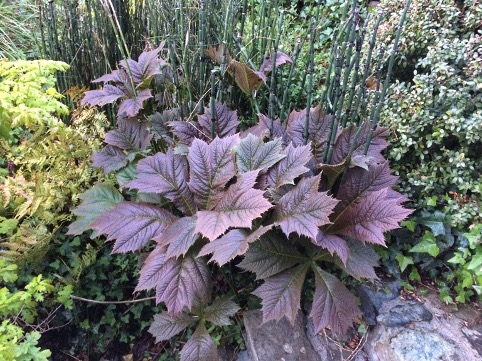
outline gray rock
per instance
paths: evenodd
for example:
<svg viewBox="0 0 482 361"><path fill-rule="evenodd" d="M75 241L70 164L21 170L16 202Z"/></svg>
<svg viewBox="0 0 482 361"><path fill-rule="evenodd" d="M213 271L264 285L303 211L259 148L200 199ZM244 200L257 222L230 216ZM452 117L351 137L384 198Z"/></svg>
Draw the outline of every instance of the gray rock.
<svg viewBox="0 0 482 361"><path fill-rule="evenodd" d="M251 361L321 361L307 338L304 327L305 323L304 318L300 312L297 317L294 326L289 323L289 321L284 318L277 322L272 321L262 324L262 316L261 311L249 311L244 314L244 320L246 335L245 339L247 348Z"/></svg>
<svg viewBox="0 0 482 361"><path fill-rule="evenodd" d="M368 325L373 326L377 324L376 318L383 303L397 298L401 289L401 284L399 280L392 280L394 281L382 282L368 283L357 286L356 289L358 295L360 299L360 307Z"/></svg>
<svg viewBox="0 0 482 361"><path fill-rule="evenodd" d="M236 361L252 361L247 351L241 351L237 356Z"/></svg>
<svg viewBox="0 0 482 361"><path fill-rule="evenodd" d="M385 313L381 314L377 317L377 322L390 327L401 326L407 325L413 322L432 321L433 316L424 306L418 303L414 303L410 302L410 303L403 304L394 306Z"/></svg>
<svg viewBox="0 0 482 361"><path fill-rule="evenodd" d="M482 360L482 324L479 324L472 328L470 328L466 327L462 328L462 331L474 348L478 353Z"/></svg>

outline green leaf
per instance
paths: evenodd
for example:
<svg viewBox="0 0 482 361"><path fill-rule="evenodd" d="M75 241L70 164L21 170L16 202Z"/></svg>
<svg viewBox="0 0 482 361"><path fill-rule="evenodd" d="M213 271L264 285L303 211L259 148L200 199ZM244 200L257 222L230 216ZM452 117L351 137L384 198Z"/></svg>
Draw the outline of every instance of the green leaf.
<svg viewBox="0 0 482 361"><path fill-rule="evenodd" d="M13 218L9 219L8 218L0 217L0 234L4 234L7 235L11 234L13 230L17 227L18 223L18 220Z"/></svg>
<svg viewBox="0 0 482 361"><path fill-rule="evenodd" d="M436 196L431 196L433 197L426 198L426 204L429 206L436 206L437 198Z"/></svg>
<svg viewBox="0 0 482 361"><path fill-rule="evenodd" d="M98 184L84 193L79 197L83 202L72 212L79 217L78 219L70 225L67 234L78 235L91 228L91 224L102 214L114 208L119 203L123 201L124 199L117 189L111 185L103 183L104 184ZM97 232L93 233L92 237L98 236Z"/></svg>
<svg viewBox="0 0 482 361"><path fill-rule="evenodd" d="M479 267L482 267L482 252L477 252L472 258L470 262L468 263L467 268L469 270L475 270Z"/></svg>
<svg viewBox="0 0 482 361"><path fill-rule="evenodd" d="M421 281L421 278L419 273L418 272L417 268L413 267L411 267L411 271L409 275L409 279L412 281Z"/></svg>
<svg viewBox="0 0 482 361"><path fill-rule="evenodd" d="M403 221L399 224L403 227L406 227L409 231L414 232L416 224L416 222L412 220L405 220L407 221Z"/></svg>
<svg viewBox="0 0 482 361"><path fill-rule="evenodd" d="M407 257L401 253L400 253L396 256L396 260L398 261L401 272L404 272L408 265L412 265L414 264L413 259L412 257Z"/></svg>
<svg viewBox="0 0 482 361"><path fill-rule="evenodd" d="M436 240L434 236L431 232L427 231L426 231L422 239L422 241L410 249L409 252L414 253L427 253L431 255L433 257L437 257L438 253L439 255L440 250L436 242Z"/></svg>

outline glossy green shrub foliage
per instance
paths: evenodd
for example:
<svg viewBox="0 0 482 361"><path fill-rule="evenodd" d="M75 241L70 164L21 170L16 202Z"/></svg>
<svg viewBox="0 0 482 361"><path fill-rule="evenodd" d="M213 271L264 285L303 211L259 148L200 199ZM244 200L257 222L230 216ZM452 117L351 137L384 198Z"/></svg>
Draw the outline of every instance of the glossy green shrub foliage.
<svg viewBox="0 0 482 361"><path fill-rule="evenodd" d="M398 81L390 89L391 94L381 117L381 122L391 129L391 144L389 155L395 170L400 176L400 189L415 200L423 201L426 197L436 196L437 205L450 217L450 225L461 228L479 220L482 214L481 207L482 138L480 130L482 126L482 67L480 60L482 50L481 21L481 4L477 1L467 1L462 8L451 1L414 1L410 10L404 34L401 40L399 68L396 74ZM380 2L390 10L401 6L402 1ZM382 29L381 37L389 41L390 21ZM464 203L456 200L461 197L465 198Z"/></svg>

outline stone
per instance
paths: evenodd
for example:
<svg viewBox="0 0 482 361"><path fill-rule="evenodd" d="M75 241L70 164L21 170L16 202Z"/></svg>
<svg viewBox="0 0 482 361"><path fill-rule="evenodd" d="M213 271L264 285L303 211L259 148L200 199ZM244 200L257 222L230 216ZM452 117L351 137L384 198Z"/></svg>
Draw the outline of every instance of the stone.
<svg viewBox="0 0 482 361"><path fill-rule="evenodd" d="M401 289L401 284L399 280L394 280L390 281L377 281L373 283L366 283L356 287L356 291L360 299L360 308L368 325L373 326L377 324L376 318L383 303L391 300L397 298Z"/></svg>
<svg viewBox="0 0 482 361"><path fill-rule="evenodd" d="M424 306L418 303L412 302L407 303L394 306L386 312L377 316L377 322L389 327L402 326L407 325L413 322L432 321L433 316Z"/></svg>
<svg viewBox="0 0 482 361"><path fill-rule="evenodd" d="M474 348L479 354L482 360L482 324L479 324L472 328L464 327L463 326L462 331Z"/></svg>
<svg viewBox="0 0 482 361"><path fill-rule="evenodd" d="M252 361L247 351L245 350L246 351L241 351L237 356L236 361Z"/></svg>
<svg viewBox="0 0 482 361"><path fill-rule="evenodd" d="M244 322L246 333L245 339L247 348L251 361L321 361L307 338L305 330L305 320L300 311L293 326L285 317L278 322L272 321L262 324L262 315L261 311L256 310L244 312Z"/></svg>

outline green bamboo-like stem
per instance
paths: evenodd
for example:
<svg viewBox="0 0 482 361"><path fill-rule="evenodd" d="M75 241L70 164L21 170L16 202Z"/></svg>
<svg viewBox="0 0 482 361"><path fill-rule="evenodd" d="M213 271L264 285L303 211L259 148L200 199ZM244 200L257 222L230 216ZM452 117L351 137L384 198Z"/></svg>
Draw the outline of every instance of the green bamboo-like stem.
<svg viewBox="0 0 482 361"><path fill-rule="evenodd" d="M314 61L314 54L315 32L315 26L314 21L310 27L310 44L309 59L307 73L308 80L307 97L306 106L305 110L306 110L305 122L303 132L303 142L305 146L308 142L309 136L309 132L311 109L311 105L313 86Z"/></svg>
<svg viewBox="0 0 482 361"><path fill-rule="evenodd" d="M243 0L242 8L241 21L239 33L239 36L242 38L244 36L244 32L245 22L247 14L248 0Z"/></svg>
<svg viewBox="0 0 482 361"><path fill-rule="evenodd" d="M357 122L356 118L358 115L358 110L361 103L363 108L367 105L366 96L366 83L370 73L371 68L372 56L376 43L377 32L383 16L383 11L379 9L377 16L374 26L372 30L372 35L371 39L369 43L369 47L366 62L365 60L364 72L360 82L360 84L355 102L355 104L353 108L351 122L359 125L365 115L363 109L360 115Z"/></svg>
<svg viewBox="0 0 482 361"><path fill-rule="evenodd" d="M371 123L374 121L374 118L377 106L379 104L380 96L381 74L383 63L384 56L385 52L385 48L384 47L380 48L380 49L376 70L376 84L373 102L372 103L370 111L369 119Z"/></svg>
<svg viewBox="0 0 482 361"><path fill-rule="evenodd" d="M184 115L183 106L181 98L181 88L178 76L176 65L176 59L175 55L174 44L171 38L169 36L168 40L169 56L172 68L174 84L176 89L176 99L178 103L181 120L184 120Z"/></svg>
<svg viewBox="0 0 482 361"><path fill-rule="evenodd" d="M216 96L216 82L215 84L217 73L218 75L219 70L215 69L211 71L210 81L211 89L210 105L211 115L211 139L214 139L216 135L215 132L215 122L217 121L216 116L215 98Z"/></svg>
<svg viewBox="0 0 482 361"><path fill-rule="evenodd" d="M292 57L292 62L290 66L289 72L284 84L284 90L282 99L281 103L280 118L282 120L286 119L285 116L286 103L291 84L292 77L303 45L307 37L307 32L303 38L304 39L298 38L297 40L296 47L294 51L294 55Z"/></svg>
<svg viewBox="0 0 482 361"><path fill-rule="evenodd" d="M269 99L268 113L270 120L271 118L270 134L272 134L275 114L274 112L275 102L276 83L277 67L276 65L278 48L282 31L282 26L283 22L284 12L280 11L278 22L278 33L274 44L272 60L271 78L270 82Z"/></svg>
<svg viewBox="0 0 482 361"><path fill-rule="evenodd" d="M198 91L199 95L203 95L204 84L204 80L205 64L204 60L206 28L206 0L200 0L200 21L199 44L200 48L198 70L199 68L198 77Z"/></svg>

